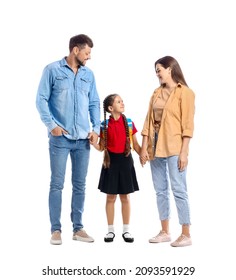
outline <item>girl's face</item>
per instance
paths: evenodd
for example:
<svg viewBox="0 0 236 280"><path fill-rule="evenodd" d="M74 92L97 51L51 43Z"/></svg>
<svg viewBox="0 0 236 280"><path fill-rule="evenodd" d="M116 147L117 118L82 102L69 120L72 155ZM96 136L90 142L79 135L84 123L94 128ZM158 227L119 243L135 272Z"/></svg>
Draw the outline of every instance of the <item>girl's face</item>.
<svg viewBox="0 0 236 280"><path fill-rule="evenodd" d="M110 106L110 109L111 113L123 113L124 111L124 106L125 108L123 101L120 96L116 96L115 98L112 106Z"/></svg>
<svg viewBox="0 0 236 280"><path fill-rule="evenodd" d="M167 81L171 81L169 80L172 79L171 75L171 71L170 67L169 67L165 69L161 64L157 64L156 67L156 74L159 80L160 84L164 84L169 82Z"/></svg>

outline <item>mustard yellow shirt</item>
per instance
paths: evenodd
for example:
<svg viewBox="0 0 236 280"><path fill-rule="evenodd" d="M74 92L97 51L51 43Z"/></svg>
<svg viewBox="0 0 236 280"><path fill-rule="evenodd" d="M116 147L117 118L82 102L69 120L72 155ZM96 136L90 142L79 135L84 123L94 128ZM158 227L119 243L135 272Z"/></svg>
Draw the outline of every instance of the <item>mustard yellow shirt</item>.
<svg viewBox="0 0 236 280"><path fill-rule="evenodd" d="M155 137L154 112L155 102L157 102L158 96L162 93L163 86L161 86L155 90L150 100L148 110L142 131L141 130L141 135L148 136L148 152L150 160L154 159L154 157L167 157L175 155L179 155L181 150L182 144L182 140L184 136L193 137L194 124L195 102L195 95L193 91L186 86L179 83L174 91L172 92L165 105L163 111L160 128L158 134L158 140L155 144Z"/></svg>
<svg viewBox="0 0 236 280"><path fill-rule="evenodd" d="M163 110L168 99L170 95L170 93L168 91L164 90L162 90L155 102L153 104L154 122L154 127L156 132L158 133L160 128L162 118Z"/></svg>

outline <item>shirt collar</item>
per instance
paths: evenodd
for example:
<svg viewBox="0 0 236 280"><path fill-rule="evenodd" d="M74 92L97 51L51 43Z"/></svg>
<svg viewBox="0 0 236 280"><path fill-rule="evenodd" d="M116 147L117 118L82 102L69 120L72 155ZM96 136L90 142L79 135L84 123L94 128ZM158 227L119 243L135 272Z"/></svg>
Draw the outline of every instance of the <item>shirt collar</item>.
<svg viewBox="0 0 236 280"><path fill-rule="evenodd" d="M112 124L112 122L115 123L119 123L117 122L121 123L123 120L122 116L121 114L118 120L115 120L111 115L109 118L109 122L110 120Z"/></svg>
<svg viewBox="0 0 236 280"><path fill-rule="evenodd" d="M66 59L66 55L63 59L62 58L60 62L61 66L65 66L70 68L70 67L67 62ZM86 69L85 66L80 66L81 71L82 70L85 70Z"/></svg>

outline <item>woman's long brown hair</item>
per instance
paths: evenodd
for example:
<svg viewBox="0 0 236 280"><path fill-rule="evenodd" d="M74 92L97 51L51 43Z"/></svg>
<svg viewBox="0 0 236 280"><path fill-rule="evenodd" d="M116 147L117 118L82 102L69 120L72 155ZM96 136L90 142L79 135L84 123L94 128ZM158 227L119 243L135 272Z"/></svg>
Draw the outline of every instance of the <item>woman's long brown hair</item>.
<svg viewBox="0 0 236 280"><path fill-rule="evenodd" d="M154 65L156 70L156 65L159 64L161 64L166 70L169 66L172 69L171 74L172 78L176 83L180 83L184 85L188 86L183 74L182 70L178 62L174 57L170 56L166 56L157 60Z"/></svg>

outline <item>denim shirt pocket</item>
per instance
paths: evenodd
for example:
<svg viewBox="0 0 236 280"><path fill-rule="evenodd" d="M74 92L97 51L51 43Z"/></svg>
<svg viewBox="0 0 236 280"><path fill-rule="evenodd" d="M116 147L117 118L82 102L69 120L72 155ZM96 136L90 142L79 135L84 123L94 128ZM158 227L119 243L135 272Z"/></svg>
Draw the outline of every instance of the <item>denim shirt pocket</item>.
<svg viewBox="0 0 236 280"><path fill-rule="evenodd" d="M80 82L79 89L82 94L88 95L88 94L90 90L91 81L87 79L83 78L80 78Z"/></svg>
<svg viewBox="0 0 236 280"><path fill-rule="evenodd" d="M54 90L57 92L62 93L60 92L65 92L65 91L67 92L69 88L69 80L67 76L63 75L64 76L57 76L55 77L54 86Z"/></svg>

